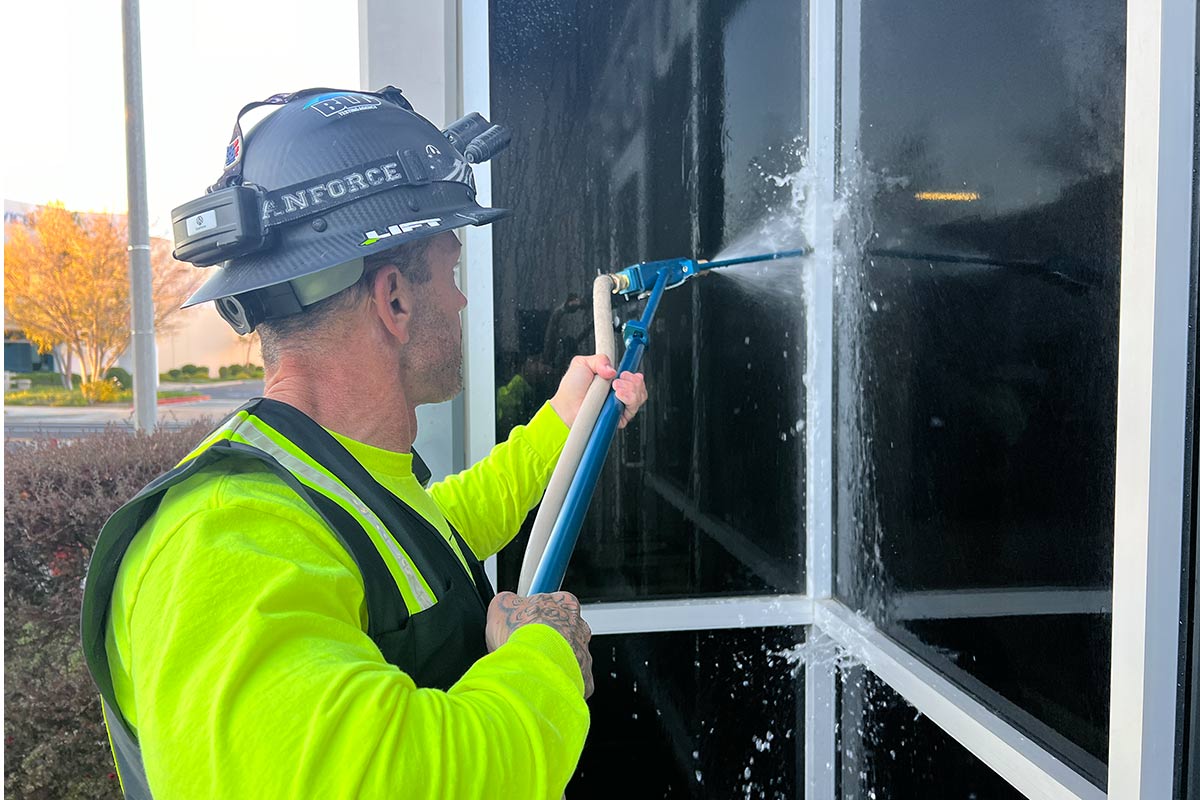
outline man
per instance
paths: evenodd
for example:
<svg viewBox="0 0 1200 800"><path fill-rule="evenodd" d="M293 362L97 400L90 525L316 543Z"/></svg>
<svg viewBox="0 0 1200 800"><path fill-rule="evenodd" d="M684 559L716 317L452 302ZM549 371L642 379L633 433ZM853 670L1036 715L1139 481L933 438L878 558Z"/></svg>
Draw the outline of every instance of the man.
<svg viewBox="0 0 1200 800"><path fill-rule="evenodd" d="M479 464L428 488L413 446L417 405L445 401L461 390L461 311L466 303L453 278L461 246L452 228L491 222L504 212L477 206L469 163L495 154L497 137L483 121L440 134L392 87L378 93L311 90L264 101L280 107L242 138L239 114L222 179L205 197L176 210L176 254L199 265L225 262L188 303L212 301L236 330L260 330L267 388L204 440L176 469L153 482L109 520L97 544L84 592L84 645L100 694L127 797L250 797L559 798L580 755L588 724L586 700L592 689L589 631L571 594L493 596L480 561L505 546L540 497L593 375L617 377L603 357L575 358L550 402ZM624 373L613 384L629 421L646 398L642 376Z"/></svg>

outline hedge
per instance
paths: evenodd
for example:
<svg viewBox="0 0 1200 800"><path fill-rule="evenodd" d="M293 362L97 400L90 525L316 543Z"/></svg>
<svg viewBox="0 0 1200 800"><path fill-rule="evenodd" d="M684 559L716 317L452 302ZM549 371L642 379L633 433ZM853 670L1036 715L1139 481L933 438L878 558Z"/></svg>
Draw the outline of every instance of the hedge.
<svg viewBox="0 0 1200 800"><path fill-rule="evenodd" d="M112 429L104 433L71 441L5 442L4 474L5 601L4 628L5 678L4 682L5 798L84 798L120 798L95 687L86 669L80 647L79 622L82 582L95 538L107 517L155 476L175 465L209 430L213 422L202 421L182 431L161 431L148 435Z"/></svg>
<svg viewBox="0 0 1200 800"><path fill-rule="evenodd" d="M220 379L262 379L264 376L264 367L251 364L235 364L220 367L218 371Z"/></svg>

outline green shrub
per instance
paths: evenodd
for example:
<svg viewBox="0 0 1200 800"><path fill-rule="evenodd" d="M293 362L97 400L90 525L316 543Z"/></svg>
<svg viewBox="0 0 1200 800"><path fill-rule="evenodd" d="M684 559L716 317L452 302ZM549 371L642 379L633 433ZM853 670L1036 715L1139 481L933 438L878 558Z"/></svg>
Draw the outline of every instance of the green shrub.
<svg viewBox="0 0 1200 800"><path fill-rule="evenodd" d="M253 364L235 364L220 367L218 373L222 379L235 380L262 379L264 376L264 368Z"/></svg>
<svg viewBox="0 0 1200 800"><path fill-rule="evenodd" d="M4 684L5 798L120 799L97 694L78 647L82 581L95 539L105 519L150 480L172 466L200 440L212 423L200 422L188 430L135 434L112 428L104 433L71 441L6 442L3 515L5 544Z"/></svg>
<svg viewBox="0 0 1200 800"><path fill-rule="evenodd" d="M160 374L160 380L170 382L201 382L211 380L210 372L210 368L206 366L199 366L192 364L186 364L181 367L172 369Z"/></svg>
<svg viewBox="0 0 1200 800"><path fill-rule="evenodd" d="M105 376L106 379L115 381L121 389L133 389L133 384L132 377L128 371L120 367L111 367L106 371Z"/></svg>
<svg viewBox="0 0 1200 800"><path fill-rule="evenodd" d="M209 378L209 368L205 366L199 366L192 364L185 364L178 370L186 379L201 378Z"/></svg>

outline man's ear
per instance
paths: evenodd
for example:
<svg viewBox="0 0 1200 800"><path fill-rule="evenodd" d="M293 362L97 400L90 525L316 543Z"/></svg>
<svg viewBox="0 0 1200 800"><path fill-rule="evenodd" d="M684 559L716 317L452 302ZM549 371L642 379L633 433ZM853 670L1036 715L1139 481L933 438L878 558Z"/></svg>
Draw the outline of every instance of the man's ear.
<svg viewBox="0 0 1200 800"><path fill-rule="evenodd" d="M409 282L395 266L389 265L379 269L372 279L371 288L375 311L384 327L401 344L406 344L411 336L411 328L413 304L414 299Z"/></svg>

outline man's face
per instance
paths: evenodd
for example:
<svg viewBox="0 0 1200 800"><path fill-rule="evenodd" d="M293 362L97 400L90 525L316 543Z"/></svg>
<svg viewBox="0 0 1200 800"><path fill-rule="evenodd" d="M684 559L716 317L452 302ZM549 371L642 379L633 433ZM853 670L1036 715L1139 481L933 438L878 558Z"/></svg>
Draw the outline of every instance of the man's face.
<svg viewBox="0 0 1200 800"><path fill-rule="evenodd" d="M462 246L453 232L443 232L432 238L427 254L431 279L424 284L413 284L414 304L410 341L406 349L405 361L411 381L409 391L419 403L443 402L452 398L462 390L462 356L460 311L466 306L466 299L456 284L455 274Z"/></svg>

